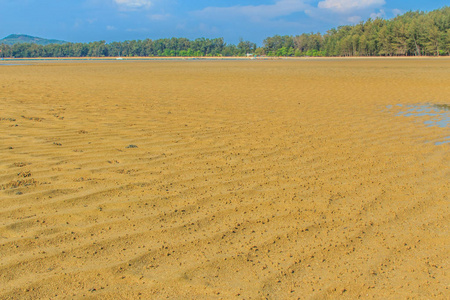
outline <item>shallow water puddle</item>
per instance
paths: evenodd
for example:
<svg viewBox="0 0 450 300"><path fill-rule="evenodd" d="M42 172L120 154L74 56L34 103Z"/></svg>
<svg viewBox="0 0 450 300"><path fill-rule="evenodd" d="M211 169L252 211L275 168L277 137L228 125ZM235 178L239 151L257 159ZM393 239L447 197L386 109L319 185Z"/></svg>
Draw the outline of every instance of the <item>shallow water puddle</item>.
<svg viewBox="0 0 450 300"><path fill-rule="evenodd" d="M408 105L404 105L398 104L397 106L406 109L397 113L396 116L411 117L429 117L423 123L429 126L436 126L444 128L450 128L450 105L444 104L428 104ZM435 142L435 145L440 145L450 143L450 136L446 136L448 137L444 137L442 141ZM386 107L390 109L394 106L390 105Z"/></svg>

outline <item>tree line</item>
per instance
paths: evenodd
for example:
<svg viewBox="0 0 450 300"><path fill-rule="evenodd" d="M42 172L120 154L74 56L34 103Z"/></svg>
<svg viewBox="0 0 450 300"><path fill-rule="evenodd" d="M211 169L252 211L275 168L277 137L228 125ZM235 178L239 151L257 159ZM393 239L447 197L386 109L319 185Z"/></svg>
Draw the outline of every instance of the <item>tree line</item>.
<svg viewBox="0 0 450 300"><path fill-rule="evenodd" d="M411 11L389 20L385 20L380 18L368 20L355 25L342 26L328 30L326 34L316 33L305 33L295 36L283 36L277 35L264 39L262 47L258 47L255 43L241 39L237 45L226 44L223 38L210 39L206 38L200 38L193 40L182 38L159 39L153 40L149 39L107 43L103 40L89 43L80 43L52 44L43 46L35 44L15 44L11 46L0 44L0 57L16 57L20 58L45 57L132 57L136 56L147 57L243 56L248 55L287 56L435 56L450 55L450 7L445 7L427 13L418 11Z"/></svg>
<svg viewBox="0 0 450 300"><path fill-rule="evenodd" d="M428 13L416 11L411 11L389 20L379 19L371 19L352 26L342 26L330 30L325 34L316 33L304 34L296 36L276 36L266 38L261 52L270 56L423 56L437 56L450 54L450 7L445 7Z"/></svg>

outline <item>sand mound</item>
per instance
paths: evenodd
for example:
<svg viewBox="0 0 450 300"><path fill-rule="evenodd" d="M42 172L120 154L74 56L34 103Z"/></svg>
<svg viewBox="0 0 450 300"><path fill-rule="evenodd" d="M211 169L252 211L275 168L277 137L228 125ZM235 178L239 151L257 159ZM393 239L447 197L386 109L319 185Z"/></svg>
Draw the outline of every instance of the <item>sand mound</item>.
<svg viewBox="0 0 450 300"><path fill-rule="evenodd" d="M224 62L220 61L162 62L35 63L27 66L0 66L0 298L19 298L23 299L95 297L134 298L268 298L272 299L345 297L406 298L445 298L448 293L448 238L450 181L449 144L434 145L449 135L449 128L427 127L422 120L395 116L400 104L429 103L448 104L450 97L450 59L403 60L389 59L363 60L327 60Z"/></svg>

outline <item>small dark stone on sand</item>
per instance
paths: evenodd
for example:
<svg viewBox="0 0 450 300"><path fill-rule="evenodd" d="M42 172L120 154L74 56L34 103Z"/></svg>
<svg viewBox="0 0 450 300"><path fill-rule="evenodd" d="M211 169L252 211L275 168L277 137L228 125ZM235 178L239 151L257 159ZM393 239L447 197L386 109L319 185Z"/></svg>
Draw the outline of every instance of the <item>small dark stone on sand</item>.
<svg viewBox="0 0 450 300"><path fill-rule="evenodd" d="M138 146L137 145L133 145L131 144L126 147L127 148L138 148Z"/></svg>

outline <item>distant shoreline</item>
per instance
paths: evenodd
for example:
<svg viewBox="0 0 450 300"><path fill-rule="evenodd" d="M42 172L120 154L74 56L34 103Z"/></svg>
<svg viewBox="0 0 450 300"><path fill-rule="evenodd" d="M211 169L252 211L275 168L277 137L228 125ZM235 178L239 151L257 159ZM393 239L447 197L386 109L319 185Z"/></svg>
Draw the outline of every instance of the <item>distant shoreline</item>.
<svg viewBox="0 0 450 300"><path fill-rule="evenodd" d="M223 61L221 60L234 61L238 60L241 61L264 60L268 61L273 60L299 61L310 60L382 60L386 59L391 60L402 59L400 60L443 59L450 59L450 56L361 56L323 57L276 57L263 56L259 57L47 57L25 58L0 58L0 62L25 61L199 61Z"/></svg>

